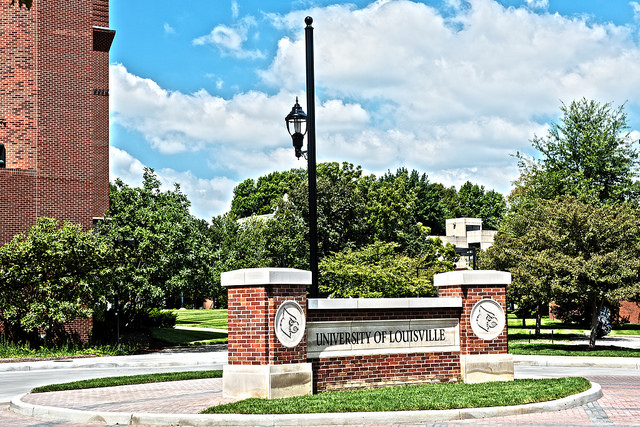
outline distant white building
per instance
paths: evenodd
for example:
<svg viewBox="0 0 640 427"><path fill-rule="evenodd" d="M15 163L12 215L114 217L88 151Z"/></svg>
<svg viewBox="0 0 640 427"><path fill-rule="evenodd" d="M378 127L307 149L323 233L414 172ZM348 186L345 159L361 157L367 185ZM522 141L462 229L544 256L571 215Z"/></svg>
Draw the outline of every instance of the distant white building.
<svg viewBox="0 0 640 427"><path fill-rule="evenodd" d="M446 220L446 236L431 236L438 237L445 243L451 243L458 249L464 249L475 248L484 250L493 245L494 240L497 230L482 230L482 218L457 218ZM470 264L470 257L461 257L457 267L460 268L467 268Z"/></svg>

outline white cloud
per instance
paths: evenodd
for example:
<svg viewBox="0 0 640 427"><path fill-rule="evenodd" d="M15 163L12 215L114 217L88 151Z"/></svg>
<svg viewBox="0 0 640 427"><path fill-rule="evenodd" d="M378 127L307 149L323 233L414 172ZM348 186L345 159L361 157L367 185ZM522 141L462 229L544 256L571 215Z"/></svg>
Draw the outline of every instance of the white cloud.
<svg viewBox="0 0 640 427"><path fill-rule="evenodd" d="M204 45L213 45L217 47L223 55L227 55L239 58L255 59L264 57L264 53L258 50L246 50L243 45L248 39L248 35L250 28L256 26L255 18L248 16L241 19L233 26L229 26L220 24L213 29L209 34L195 38L192 42L195 46Z"/></svg>
<svg viewBox="0 0 640 427"><path fill-rule="evenodd" d="M189 171L185 172L179 172L169 168L162 168L155 171L162 184L162 190L172 190L174 183L179 183L182 192L186 194L191 202L191 213L200 218L209 219L229 209L233 189L238 183L226 177L216 177L212 179L205 179L199 178ZM113 181L118 178L128 185L134 187L141 186L145 165L125 151L112 146L110 146L110 180Z"/></svg>
<svg viewBox="0 0 640 427"><path fill-rule="evenodd" d="M170 24L165 22L163 26L163 27L165 34L175 34L176 31L175 30Z"/></svg>
<svg viewBox="0 0 640 427"><path fill-rule="evenodd" d="M116 178L120 178L122 181L131 186L140 186L142 183L143 174L145 165L125 151L112 146L109 146L109 169L110 181L115 181Z"/></svg>
<svg viewBox="0 0 640 427"><path fill-rule="evenodd" d="M636 22L640 21L640 3L639 3L635 1L628 2L632 8L634 17L634 19Z"/></svg>
<svg viewBox="0 0 640 427"><path fill-rule="evenodd" d="M337 158L347 152L362 163L411 163L429 171L457 171L477 167L513 170L514 160L508 153L530 150L529 138L544 128L544 121L559 114L560 102L585 97L619 105L629 99L629 106L640 105L640 51L629 28L588 23L583 20L521 8L506 8L491 0L472 0L467 8L455 0L447 3L456 9L454 15L445 17L437 10L425 4L407 1L375 2L360 10L349 4L306 11L314 17L315 73L318 92L335 99L350 99L362 105L373 128L363 125L358 135L348 135L335 129L336 135L326 135L334 143L328 157ZM290 34L279 41L277 53L269 67L260 74L265 83L292 91L303 86L304 34L303 12L270 17L275 26ZM530 7L546 7L546 1L528 1Z"/></svg>
<svg viewBox="0 0 640 427"><path fill-rule="evenodd" d="M237 19L239 15L239 6L237 1L236 0L232 0L231 4L231 8L232 14L233 19Z"/></svg>
<svg viewBox="0 0 640 427"><path fill-rule="evenodd" d="M240 93L229 99L212 95L203 90L190 94L164 90L152 80L139 77L129 73L123 65L117 64L110 67L111 106L112 120L128 129L141 132L154 150L166 155L192 151L228 149L242 153L257 151L270 151L281 147L288 136L285 129L284 118L294 103L295 95L283 92L272 96L256 91ZM368 122L368 115L359 104L347 104L339 100L329 100L317 108L322 118L317 121L330 129L361 129Z"/></svg>
<svg viewBox="0 0 640 427"><path fill-rule="evenodd" d="M516 161L510 154L531 151L530 138L546 133L546 121L558 116L560 103L584 97L620 105L627 100L627 110L640 107L640 50L631 27L592 23L582 18L569 18L539 10L547 2L530 0L523 8L504 7L492 0L448 1L447 15L428 5L404 0L375 2L359 10L354 4L341 4L282 15L265 15L282 34L270 65L259 73L262 82L278 93L240 92L228 100L202 91L190 94L165 90L153 81L133 75L122 65L111 66L112 120L143 135L153 149L161 153L200 152L213 168L229 171L230 176L246 178L305 164L295 160L283 119L299 95L304 109L304 16L314 16L315 63L317 94L317 148L319 161L350 161L378 173L404 165L428 173L431 180L457 186L468 179L506 193L517 174ZM219 26L193 43L213 44L229 55L243 56L250 30L256 23L246 18L234 26ZM183 177L198 186L196 178ZM639 2L630 2L637 12Z"/></svg>
<svg viewBox="0 0 640 427"><path fill-rule="evenodd" d="M548 5L548 0L526 0L527 5L533 8L547 9Z"/></svg>

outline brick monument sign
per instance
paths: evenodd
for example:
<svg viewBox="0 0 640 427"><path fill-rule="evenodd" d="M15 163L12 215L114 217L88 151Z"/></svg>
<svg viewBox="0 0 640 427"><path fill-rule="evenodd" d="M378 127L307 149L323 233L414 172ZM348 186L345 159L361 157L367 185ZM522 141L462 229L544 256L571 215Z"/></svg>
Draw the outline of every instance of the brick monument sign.
<svg viewBox="0 0 640 427"><path fill-rule="evenodd" d="M506 287L511 278L509 273L494 271L455 271L436 275L433 282L440 292L438 298L328 299L306 299L306 288L311 282L310 272L292 269L265 268L232 271L222 274L222 284L229 290L229 358L223 377L225 395L232 397L254 397L271 398L307 394L323 391L437 382L480 382L513 379L513 361L507 353L506 324Z"/></svg>

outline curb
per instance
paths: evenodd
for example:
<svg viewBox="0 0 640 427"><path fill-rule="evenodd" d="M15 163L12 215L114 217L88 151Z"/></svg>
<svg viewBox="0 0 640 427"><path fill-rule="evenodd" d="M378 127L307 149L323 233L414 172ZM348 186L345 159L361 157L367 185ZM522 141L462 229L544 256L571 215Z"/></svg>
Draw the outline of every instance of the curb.
<svg viewBox="0 0 640 427"><path fill-rule="evenodd" d="M443 410L382 412L342 413L268 415L213 414L167 414L87 411L29 404L20 400L25 394L14 397L10 403L10 410L18 414L40 418L66 420L71 422L134 425L182 425L205 426L255 426L332 425L377 424L386 424L450 421L557 411L581 406L599 399L602 395L601 386L596 383L591 383L591 388L584 392L557 400L513 406Z"/></svg>
<svg viewBox="0 0 640 427"><path fill-rule="evenodd" d="M113 356L70 359L66 359L50 361L41 361L10 363L4 363L0 364L0 372L9 372L43 370L68 369L109 368L146 368L180 366L190 366L207 365L226 364L226 352L211 352L209 353L188 353L188 358L182 354L178 355L168 354L150 357L124 356ZM222 357L218 355L225 353Z"/></svg>
<svg viewBox="0 0 640 427"><path fill-rule="evenodd" d="M592 367L596 368L629 369L640 369L640 358L601 357L565 356L541 356L513 355L514 365L517 366L556 367L583 367L587 368Z"/></svg>
<svg viewBox="0 0 640 427"><path fill-rule="evenodd" d="M208 365L225 363L226 359L222 360L217 357L213 358L212 354L225 352L212 352L207 356L190 353L188 357L178 357L168 354L163 361L161 357L144 360L140 358L135 359L134 356L115 356L123 359L110 359L106 357L71 359L52 361L42 361L0 364L0 372L85 368L97 368L142 367L148 368L159 367ZM601 367L625 369L640 369L640 358L596 357L568 356L545 356L513 355L514 366L562 367Z"/></svg>

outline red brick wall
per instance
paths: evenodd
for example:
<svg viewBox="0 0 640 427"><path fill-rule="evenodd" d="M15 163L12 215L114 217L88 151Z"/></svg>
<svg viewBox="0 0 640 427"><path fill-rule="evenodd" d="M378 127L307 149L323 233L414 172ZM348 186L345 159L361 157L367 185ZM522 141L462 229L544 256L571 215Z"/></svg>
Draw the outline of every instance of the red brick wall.
<svg viewBox="0 0 640 427"><path fill-rule="evenodd" d="M109 24L109 0L93 0L92 9L93 14L93 18L92 25L97 26L108 28Z"/></svg>
<svg viewBox="0 0 640 427"><path fill-rule="evenodd" d="M37 40L35 36L37 30L35 6L31 11L13 6L6 2L0 2L0 117L8 122L6 127L0 126L0 140L5 146L7 153L7 168L26 169L36 169L37 153L37 122L37 70L36 65Z"/></svg>
<svg viewBox="0 0 640 427"><path fill-rule="evenodd" d="M354 389L404 384L421 384L433 382L447 382L460 379L460 354L456 352L443 352L439 353L426 353L362 356L355 356L335 358L312 359L315 391L320 392L335 390Z"/></svg>
<svg viewBox="0 0 640 427"><path fill-rule="evenodd" d="M2 203L0 203L0 244L8 241L15 235L25 231L35 222L36 214L36 173L32 170L4 169L0 169L0 193L3 199Z"/></svg>
<svg viewBox="0 0 640 427"><path fill-rule="evenodd" d="M640 304L632 302L626 301L622 301L620 304L619 318L626 322L631 323L640 323Z"/></svg>
<svg viewBox="0 0 640 427"><path fill-rule="evenodd" d="M8 1L0 1L0 116L8 125L0 127L0 140L6 147L7 170L0 169L0 194L4 200L0 204L0 244L7 242L16 234L24 232L43 215L80 224L89 230L94 216L103 216L108 206L108 141L108 51L93 51L93 26L108 27L109 0L85 2L66 0L35 1L31 10L10 5Z"/></svg>
<svg viewBox="0 0 640 427"><path fill-rule="evenodd" d="M93 216L103 216L108 203L108 51L93 51L93 25L108 27L108 0L81 2L66 0L35 1L31 10L10 6L8 2L0 2L0 117L7 121L7 126L0 127L0 142L4 143L7 151L7 168L35 171L35 177L29 174L20 179L19 187L27 195L16 194L17 178L23 172L15 172L11 179L0 179L0 195L11 194L0 206L0 245L17 233L26 231L42 215L81 224L87 229L91 228Z"/></svg>
<svg viewBox="0 0 640 427"><path fill-rule="evenodd" d="M252 286L232 287L228 288L228 325L229 331L228 354L228 363L242 365L271 365L306 362L306 336L299 345L292 349L286 348L280 344L273 329L273 325L277 309L284 301L295 300L306 312L306 287L302 285L272 285L267 289L263 286Z"/></svg>
<svg viewBox="0 0 640 427"><path fill-rule="evenodd" d="M398 354L367 356L357 356L311 359L314 375L314 389L318 392L340 389L351 389L369 387L378 387L390 385L456 381L461 377L460 352L431 352L427 353ZM308 310L308 321L340 321L425 319L458 318L461 313L460 309L451 308L445 309L387 309L381 308L373 310Z"/></svg>
<svg viewBox="0 0 640 427"><path fill-rule="evenodd" d="M501 287L491 288L468 286L462 287L463 299L463 313L460 323L460 331L461 349L463 354L504 354L508 353L507 335L507 326L497 338L491 340L484 340L477 337L474 333L469 322L471 310L476 303L483 299L492 299L500 304L506 316L506 287Z"/></svg>
<svg viewBox="0 0 640 427"><path fill-rule="evenodd" d="M109 52L93 51L93 85L91 126L92 136L92 175L91 179L92 185L92 200L91 217L102 217L108 208L109 168L109 79L108 66Z"/></svg>
<svg viewBox="0 0 640 427"><path fill-rule="evenodd" d="M84 342L88 341L91 335L93 324L93 318L78 318L73 321L69 323L63 325L63 331L67 334ZM4 324L0 321L0 334L5 334ZM38 331L42 334L45 330L41 329Z"/></svg>

